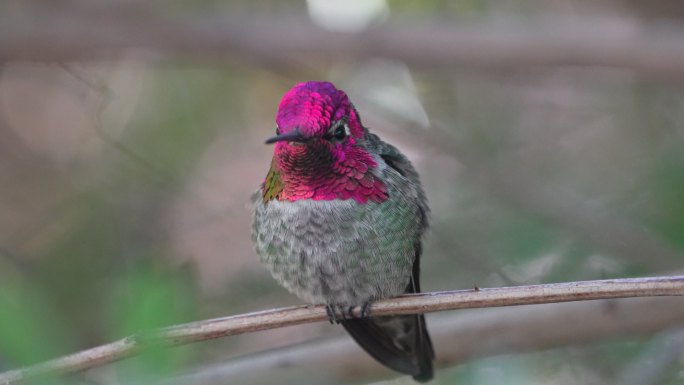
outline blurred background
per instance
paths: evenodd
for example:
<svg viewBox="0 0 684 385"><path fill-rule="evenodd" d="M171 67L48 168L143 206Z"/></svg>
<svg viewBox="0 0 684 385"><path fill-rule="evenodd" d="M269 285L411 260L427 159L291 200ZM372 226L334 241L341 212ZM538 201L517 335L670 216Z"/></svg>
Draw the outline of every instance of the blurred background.
<svg viewBox="0 0 684 385"><path fill-rule="evenodd" d="M682 273L684 251L684 5L677 1L484 1L317 0L201 1L5 1L0 2L0 371L92 347L149 328L298 304L298 300L277 285L260 263L250 243L250 197L265 176L273 149L262 142L275 131L274 115L281 95L300 80L330 80L350 95L366 126L401 149L419 170L434 213L423 256L423 290L430 291ZM684 384L684 299L660 298L445 312L427 315L441 367L433 384ZM96 384L320 384L413 383L381 367L353 344L340 327L316 323L164 349L61 379L49 379L53 383Z"/></svg>

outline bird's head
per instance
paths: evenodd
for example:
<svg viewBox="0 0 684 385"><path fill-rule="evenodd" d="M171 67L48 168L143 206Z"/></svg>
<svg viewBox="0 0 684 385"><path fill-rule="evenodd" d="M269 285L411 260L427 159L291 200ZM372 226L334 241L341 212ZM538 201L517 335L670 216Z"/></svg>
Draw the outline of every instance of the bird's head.
<svg viewBox="0 0 684 385"><path fill-rule="evenodd" d="M298 84L288 91L281 100L276 117L276 136L269 138L266 143L275 145L273 161L264 185L264 202L272 199L285 200L312 199L317 200L354 199L363 204L369 200L380 202L387 198L385 186L373 172L378 163L365 144L365 132L357 112L344 91L337 89L331 82L316 82L312 81Z"/></svg>
<svg viewBox="0 0 684 385"><path fill-rule="evenodd" d="M345 147L353 146L363 135L363 129L356 112L345 92L337 89L331 82L305 82L296 85L283 96L279 106L276 118L277 127L275 136L268 139L266 143L276 143L276 152L288 151L288 145L297 146L301 144L315 145L323 145L331 150L343 151Z"/></svg>

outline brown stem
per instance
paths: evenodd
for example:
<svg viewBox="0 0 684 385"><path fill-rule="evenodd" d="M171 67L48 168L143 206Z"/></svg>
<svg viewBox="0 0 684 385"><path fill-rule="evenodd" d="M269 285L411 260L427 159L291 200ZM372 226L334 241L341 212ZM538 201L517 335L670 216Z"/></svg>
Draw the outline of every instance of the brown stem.
<svg viewBox="0 0 684 385"><path fill-rule="evenodd" d="M370 308L370 314L374 316L425 313L446 310L551 303L616 298L659 296L684 296L684 276L636 278L589 281L494 288L484 288L408 295L374 302ZM177 345L263 330L327 320L325 306L319 305L283 308L201 321L164 328L129 337L104 345L48 361L29 367L13 370L0 374L0 384L14 383L33 376L53 373L58 374L72 373L119 360L135 355L149 345ZM357 315L361 309L356 309Z"/></svg>
<svg viewBox="0 0 684 385"><path fill-rule="evenodd" d="M652 297L644 298L615 299L489 309L465 310L431 316L427 322L436 351L436 368L447 368L480 358L509 353L535 352L554 348L606 342L621 337L633 339L645 337L680 326L684 321L684 297ZM330 385L360 382L367 383L398 376L365 355L351 338L344 336L321 338L252 354L198 367L163 381L156 385L185 385L234 384L301 383L303 378L316 378L324 373L325 383ZM669 349L661 349L655 356L664 360L658 367L676 361L679 355L673 352L678 345L667 339ZM642 370L638 376L626 377L632 380L629 384L641 384L636 380L645 378ZM644 354L649 364L653 364L651 356ZM647 366L646 371L650 373L658 369ZM636 370L644 366L638 361ZM662 342L664 336L655 340ZM669 353L669 358L660 357Z"/></svg>

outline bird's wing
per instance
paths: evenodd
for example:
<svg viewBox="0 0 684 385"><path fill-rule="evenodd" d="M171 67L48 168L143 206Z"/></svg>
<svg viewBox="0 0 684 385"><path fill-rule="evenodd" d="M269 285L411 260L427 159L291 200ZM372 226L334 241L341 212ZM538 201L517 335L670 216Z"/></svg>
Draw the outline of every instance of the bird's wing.
<svg viewBox="0 0 684 385"><path fill-rule="evenodd" d="M433 346L426 328L424 315L406 315L344 320L342 324L348 332L366 352L383 364L397 371L412 375L415 380L421 382L429 381L433 376L432 362L434 358ZM408 159L393 146L382 141L378 136L366 132L366 145L380 155L387 165L409 180L416 188L416 201L421 219L421 227L418 237L415 242L415 255L411 278L405 293L420 293L420 258L422 250L420 237L428 225L429 210L417 173Z"/></svg>
<svg viewBox="0 0 684 385"><path fill-rule="evenodd" d="M429 210L426 197L421 185L418 173L406 156L401 153L397 148L390 144L383 141L376 135L366 131L365 136L366 145L379 155L386 164L408 180L416 189L416 202L420 210L419 215L421 215L421 223L420 236L427 229L429 220Z"/></svg>

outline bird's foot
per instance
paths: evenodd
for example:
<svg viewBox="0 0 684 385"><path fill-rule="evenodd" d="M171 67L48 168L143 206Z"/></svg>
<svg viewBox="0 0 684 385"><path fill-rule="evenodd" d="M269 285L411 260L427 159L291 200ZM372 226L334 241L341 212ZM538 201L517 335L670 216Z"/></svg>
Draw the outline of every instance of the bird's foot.
<svg viewBox="0 0 684 385"><path fill-rule="evenodd" d="M356 318L354 314L354 312L355 306L349 306L347 309L347 313L346 315L351 319Z"/></svg>
<svg viewBox="0 0 684 385"><path fill-rule="evenodd" d="M359 307L355 306L349 306L347 309L346 316L350 319L368 318L370 313L369 310L370 306L372 303L372 301L368 301L364 303L360 306L360 312L356 313L355 314L355 310Z"/></svg>
<svg viewBox="0 0 684 385"><path fill-rule="evenodd" d="M326 304L326 312L328 319L331 324L338 324L343 321L350 319L354 319L367 318L370 316L370 307L373 301L367 301L360 306L360 310L358 313L354 313L359 306L351 306L345 307L340 305L330 304Z"/></svg>
<svg viewBox="0 0 684 385"><path fill-rule="evenodd" d="M362 305L361 310L361 318L368 318L370 315L370 307L372 303L373 302L369 300Z"/></svg>
<svg viewBox="0 0 684 385"><path fill-rule="evenodd" d="M332 304L327 304L326 307L326 312L329 321L332 325L333 323L338 324L343 320L347 318L345 313L342 311L340 306ZM338 318L337 313L338 315L338 311L342 316L342 319Z"/></svg>

